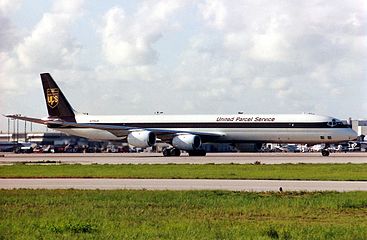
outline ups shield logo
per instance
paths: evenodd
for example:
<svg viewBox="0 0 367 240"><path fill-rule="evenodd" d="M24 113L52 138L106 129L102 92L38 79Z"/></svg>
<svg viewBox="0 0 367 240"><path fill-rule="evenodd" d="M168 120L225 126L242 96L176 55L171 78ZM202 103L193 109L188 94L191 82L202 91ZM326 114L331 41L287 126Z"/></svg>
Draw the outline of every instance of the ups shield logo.
<svg viewBox="0 0 367 240"><path fill-rule="evenodd" d="M57 88L50 88L48 89L47 90L47 103L49 107L54 108L58 105L59 101L59 89Z"/></svg>

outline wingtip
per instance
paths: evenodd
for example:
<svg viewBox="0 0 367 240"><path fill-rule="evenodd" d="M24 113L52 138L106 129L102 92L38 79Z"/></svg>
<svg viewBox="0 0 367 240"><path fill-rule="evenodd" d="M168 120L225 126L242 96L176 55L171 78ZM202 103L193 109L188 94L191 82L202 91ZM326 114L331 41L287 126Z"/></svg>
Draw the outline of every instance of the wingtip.
<svg viewBox="0 0 367 240"><path fill-rule="evenodd" d="M9 118L15 116L15 114L2 114L4 117L8 117Z"/></svg>

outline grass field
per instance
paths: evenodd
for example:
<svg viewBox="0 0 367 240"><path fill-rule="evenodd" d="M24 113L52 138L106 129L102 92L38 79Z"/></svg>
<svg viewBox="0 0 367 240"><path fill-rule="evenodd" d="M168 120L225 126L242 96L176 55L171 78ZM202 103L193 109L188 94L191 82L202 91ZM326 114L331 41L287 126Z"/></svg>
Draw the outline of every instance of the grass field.
<svg viewBox="0 0 367 240"><path fill-rule="evenodd" d="M367 192L350 192L346 193L324 192L304 193L300 192L274 193L255 193L216 191L125 191L45 190L0 190L0 239L362 239L367 239Z"/></svg>
<svg viewBox="0 0 367 240"><path fill-rule="evenodd" d="M18 165L0 166L0 178L8 178L23 177L21 178L52 177L99 178L169 178L177 179L181 178L204 179L269 179L300 180L360 180L364 181L367 180L367 164L291 164L269 165L259 165L247 164L243 165L237 164L207 164L203 165L181 164L171 164L163 165L159 164L153 165L146 164L138 165L39 165L32 165L16 164Z"/></svg>

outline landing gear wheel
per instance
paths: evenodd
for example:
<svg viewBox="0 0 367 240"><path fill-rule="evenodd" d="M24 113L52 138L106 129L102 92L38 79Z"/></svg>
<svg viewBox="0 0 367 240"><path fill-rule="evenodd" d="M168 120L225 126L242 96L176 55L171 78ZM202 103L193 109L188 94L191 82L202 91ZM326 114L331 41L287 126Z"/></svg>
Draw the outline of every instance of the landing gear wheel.
<svg viewBox="0 0 367 240"><path fill-rule="evenodd" d="M324 150L321 151L323 157L324 156L329 156L330 154L331 153L327 150L322 149Z"/></svg>
<svg viewBox="0 0 367 240"><path fill-rule="evenodd" d="M179 149L175 148L166 148L161 152L163 152L163 156L167 157L172 156L180 156L181 152Z"/></svg>
<svg viewBox="0 0 367 240"><path fill-rule="evenodd" d="M181 152L180 150L176 148L172 148L171 150L170 148L170 156L180 156Z"/></svg>
<svg viewBox="0 0 367 240"><path fill-rule="evenodd" d="M164 157L170 156L170 152L169 149L165 148L166 149L163 149L162 153L163 151L163 156L166 156Z"/></svg>

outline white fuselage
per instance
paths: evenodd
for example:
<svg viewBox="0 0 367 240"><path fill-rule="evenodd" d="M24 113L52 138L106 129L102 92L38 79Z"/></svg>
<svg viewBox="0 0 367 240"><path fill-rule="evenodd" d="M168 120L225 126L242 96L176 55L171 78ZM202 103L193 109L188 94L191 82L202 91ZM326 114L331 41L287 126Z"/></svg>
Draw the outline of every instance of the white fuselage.
<svg viewBox="0 0 367 240"><path fill-rule="evenodd" d="M230 143L253 142L286 143L305 143L309 144L342 142L355 139L358 135L352 129L342 124L340 120L329 117L310 114L280 114L276 115L252 114L222 115L139 115L132 116L126 115L117 116L93 115L84 115L76 114L76 119L77 123L109 124L119 126L130 126L143 129L156 129L171 130L183 132L209 133L222 135L212 142L226 142ZM118 137L109 131L89 128L62 128L57 130L70 134L97 140L122 140L124 137Z"/></svg>

